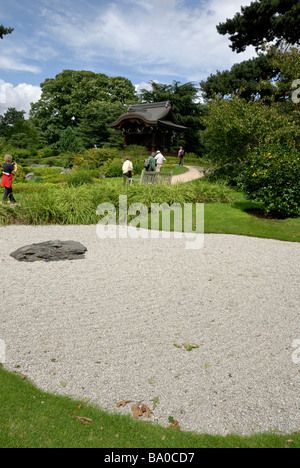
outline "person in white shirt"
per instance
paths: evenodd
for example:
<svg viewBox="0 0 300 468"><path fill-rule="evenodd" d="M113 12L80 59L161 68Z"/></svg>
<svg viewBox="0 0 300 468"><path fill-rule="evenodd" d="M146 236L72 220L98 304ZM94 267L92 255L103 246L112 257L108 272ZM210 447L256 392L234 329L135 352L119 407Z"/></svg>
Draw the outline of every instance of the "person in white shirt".
<svg viewBox="0 0 300 468"><path fill-rule="evenodd" d="M130 160L130 156L126 156L126 159L122 166L123 176L123 185L125 186L127 178L132 178L133 166L131 161Z"/></svg>
<svg viewBox="0 0 300 468"><path fill-rule="evenodd" d="M161 172L164 160L165 162L166 160L166 159L159 150L155 152L157 153L156 154L155 158L157 161L157 165L156 170L157 172Z"/></svg>

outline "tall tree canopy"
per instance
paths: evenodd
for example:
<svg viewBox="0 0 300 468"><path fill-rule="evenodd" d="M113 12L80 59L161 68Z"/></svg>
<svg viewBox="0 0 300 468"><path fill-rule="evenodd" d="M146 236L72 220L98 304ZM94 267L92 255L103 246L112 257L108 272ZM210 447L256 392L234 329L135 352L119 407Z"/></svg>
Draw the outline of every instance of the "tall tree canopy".
<svg viewBox="0 0 300 468"><path fill-rule="evenodd" d="M69 127L76 130L80 126L82 121L87 124L88 115L92 117L90 123L95 129L95 134L90 136L91 140L101 142L106 136L97 133L99 129L95 128L94 122L94 118L101 119L101 126L104 120L100 114L96 116L90 110L91 103L94 103L96 109L101 113L101 109L106 106L109 108L115 104L119 104L121 107L126 105L135 101L135 89L131 82L127 79L122 77L109 77L104 74L98 74L88 71L79 71L65 70L52 79L47 79L41 84L42 92L40 100L36 103L32 105L30 115L34 122L41 130L47 143L51 145L56 144L60 137L61 132ZM98 103L103 103L104 107L98 106ZM110 119L110 113L106 112L104 118L108 113Z"/></svg>
<svg viewBox="0 0 300 468"><path fill-rule="evenodd" d="M203 128L203 116L206 111L204 105L199 102L198 90L193 83L181 84L175 80L172 85L160 84L152 81L152 90L142 90L140 97L141 102L149 102L147 103L157 102L170 101L172 105L172 109L180 124L188 128L183 135L182 133L176 138L175 145L184 145L187 151L197 152L201 151L201 139L200 132Z"/></svg>
<svg viewBox="0 0 300 468"><path fill-rule="evenodd" d="M293 45L300 45L300 2L296 0L258 0L251 3L250 6L241 7L241 13L236 13L233 19L227 19L225 23L220 23L217 27L218 32L223 35L229 34L231 43L230 47L238 53L245 51L247 46L252 45L258 50L264 42L269 42L276 41L277 46L283 42Z"/></svg>
<svg viewBox="0 0 300 468"><path fill-rule="evenodd" d="M7 28L2 25L0 25L0 39L3 39L4 35L10 34L15 30L12 28Z"/></svg>
<svg viewBox="0 0 300 468"><path fill-rule="evenodd" d="M278 76L279 69L271 63L267 55L261 54L257 57L232 66L231 70L219 71L215 74L210 75L207 80L200 83L200 87L203 92L203 97L207 100L216 96L220 97L231 96L237 94L248 101L259 98L265 98L274 95L276 90L271 81Z"/></svg>
<svg viewBox="0 0 300 468"><path fill-rule="evenodd" d="M6 140L7 144L11 145L17 148L30 148L32 149L38 147L39 143L39 136L37 130L33 126L31 122L25 119L25 111L18 111L14 108L9 108L4 115L0 115L0 137L2 137Z"/></svg>

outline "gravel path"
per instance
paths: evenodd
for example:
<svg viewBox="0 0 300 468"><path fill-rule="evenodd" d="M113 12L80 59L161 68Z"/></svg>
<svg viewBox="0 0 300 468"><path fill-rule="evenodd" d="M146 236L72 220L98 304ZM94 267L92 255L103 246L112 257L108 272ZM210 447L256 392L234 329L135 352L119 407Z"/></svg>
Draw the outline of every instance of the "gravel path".
<svg viewBox="0 0 300 468"><path fill-rule="evenodd" d="M123 413L130 412L130 405L118 409L115 404L124 399L144 402L152 409L154 399L157 404L150 419L166 427L170 416L178 420L182 430L224 435L232 433L248 434L272 430L287 433L300 430L299 409L300 364L293 363L293 342L300 339L299 302L299 280L300 246L294 243L226 235L206 235L203 249L197 251L185 249L184 239L98 239L94 226L51 226L39 227L11 226L0 228L1 321L0 338L6 345L6 368L23 373L42 389L86 399L106 409ZM8 255L23 245L57 239L79 241L89 249L84 260L49 263L19 263ZM187 341L200 346L188 352L181 345Z"/></svg>
<svg viewBox="0 0 300 468"><path fill-rule="evenodd" d="M188 170L188 171L182 174L176 175L172 177L172 184L175 184L179 182L186 182L194 180L203 177L204 175L203 171L204 169L203 167L195 166L184 166L189 169Z"/></svg>

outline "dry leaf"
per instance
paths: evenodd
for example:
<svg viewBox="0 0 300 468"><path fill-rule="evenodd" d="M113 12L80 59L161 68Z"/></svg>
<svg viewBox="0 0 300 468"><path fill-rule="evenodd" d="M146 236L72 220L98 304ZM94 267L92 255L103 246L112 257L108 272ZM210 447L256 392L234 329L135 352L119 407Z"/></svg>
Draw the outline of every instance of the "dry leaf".
<svg viewBox="0 0 300 468"><path fill-rule="evenodd" d="M145 413L145 417L148 418L152 417L151 416L152 411L145 405L142 405L141 409L142 413Z"/></svg>
<svg viewBox="0 0 300 468"><path fill-rule="evenodd" d="M133 416L136 420L137 419L143 415L143 413L140 408L138 408L134 410L133 412Z"/></svg>
<svg viewBox="0 0 300 468"><path fill-rule="evenodd" d="M140 407L140 404L143 402L141 401L131 407L133 413L133 417L136 419L137 419L142 416L143 416L143 412Z"/></svg>
<svg viewBox="0 0 300 468"><path fill-rule="evenodd" d="M125 407L126 405L127 404L133 402L130 400L124 400L116 404L117 407L121 407L119 406Z"/></svg>
<svg viewBox="0 0 300 468"><path fill-rule="evenodd" d="M177 420L175 420L174 423L172 423L167 427L171 428L180 429L179 421Z"/></svg>
<svg viewBox="0 0 300 468"><path fill-rule="evenodd" d="M92 422L92 420L88 418L84 417L75 416L76 418L84 424L86 425L90 422Z"/></svg>

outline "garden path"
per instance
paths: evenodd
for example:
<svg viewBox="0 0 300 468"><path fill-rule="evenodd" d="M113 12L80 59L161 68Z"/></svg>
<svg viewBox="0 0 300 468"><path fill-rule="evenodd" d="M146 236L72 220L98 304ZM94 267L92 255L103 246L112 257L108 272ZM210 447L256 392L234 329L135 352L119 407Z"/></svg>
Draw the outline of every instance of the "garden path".
<svg viewBox="0 0 300 468"><path fill-rule="evenodd" d="M172 177L172 184L174 184L180 182L186 182L194 180L199 178L204 177L204 169L203 167L195 166L184 166L189 169L188 170L187 172Z"/></svg>

